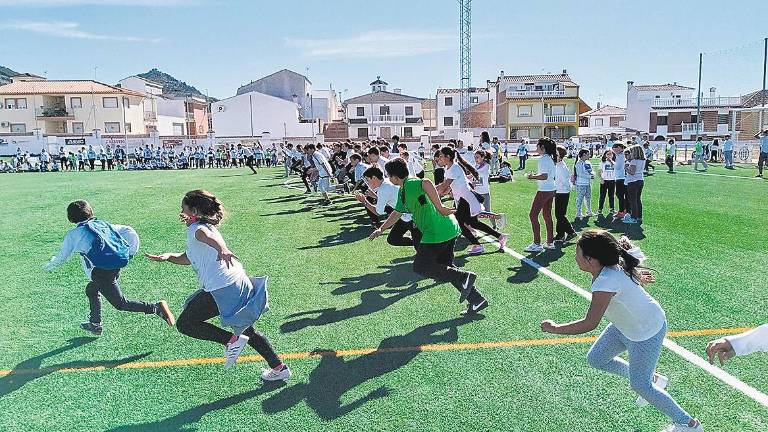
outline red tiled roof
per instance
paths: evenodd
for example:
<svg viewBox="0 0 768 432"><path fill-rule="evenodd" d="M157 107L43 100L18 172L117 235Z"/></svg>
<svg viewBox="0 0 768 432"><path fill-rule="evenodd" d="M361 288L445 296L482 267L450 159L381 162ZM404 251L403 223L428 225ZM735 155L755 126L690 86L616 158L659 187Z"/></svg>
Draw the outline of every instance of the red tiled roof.
<svg viewBox="0 0 768 432"><path fill-rule="evenodd" d="M741 103L742 107L747 108L752 108L761 105L763 101L763 91L759 90L748 94L741 97ZM768 101L768 90L766 90L766 101Z"/></svg>
<svg viewBox="0 0 768 432"><path fill-rule="evenodd" d="M3 85L0 89L0 94L7 95L51 94L123 94L133 96L145 96L145 94L140 92L121 88L90 80L44 80L40 81L21 81Z"/></svg>
<svg viewBox="0 0 768 432"><path fill-rule="evenodd" d="M343 102L344 105L351 104L377 103L384 102L410 102L419 103L423 101L423 99L398 93L394 93L386 91L379 91L371 93L351 98Z"/></svg>
<svg viewBox="0 0 768 432"><path fill-rule="evenodd" d="M626 109L624 108L609 105L605 105L600 108L588 111L580 115L583 116L607 116L626 115Z"/></svg>
<svg viewBox="0 0 768 432"><path fill-rule="evenodd" d="M451 93L458 93L462 90L461 89L455 88L439 88L437 91L438 94ZM471 93L483 92L487 92L490 91L486 88L472 87L467 90Z"/></svg>
<svg viewBox="0 0 768 432"><path fill-rule="evenodd" d="M424 99L422 102L422 109L435 109L436 107L436 99Z"/></svg>
<svg viewBox="0 0 768 432"><path fill-rule="evenodd" d="M502 80L510 82L525 82L548 81L556 81L575 85L571 79L568 74L540 74L538 75L506 75L501 78Z"/></svg>
<svg viewBox="0 0 768 432"><path fill-rule="evenodd" d="M634 88L641 91L664 91L687 90L694 90L694 88L680 85L676 84L671 84L668 83L664 84L639 85L633 85Z"/></svg>

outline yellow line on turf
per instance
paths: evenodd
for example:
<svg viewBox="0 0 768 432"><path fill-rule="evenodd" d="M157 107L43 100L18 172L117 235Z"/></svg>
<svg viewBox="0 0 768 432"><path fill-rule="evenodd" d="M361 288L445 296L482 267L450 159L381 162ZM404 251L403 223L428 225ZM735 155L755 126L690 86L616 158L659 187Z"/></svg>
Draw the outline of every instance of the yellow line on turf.
<svg viewBox="0 0 768 432"><path fill-rule="evenodd" d="M590 343L597 339L593 336L570 337L539 339L523 339L504 341L448 344L435 344L407 347L353 349L323 352L295 352L279 354L285 360L305 359L314 356L332 355L340 357L406 352L474 350L517 347L550 346ZM64 373L102 371L108 369L138 369L222 364L224 360L221 356L216 358L199 358L153 361L132 362L115 366L96 366L88 367L25 369L12 370L0 370L0 377L9 375L38 374L43 374L55 372ZM668 337L731 335L751 330L751 328L718 328L667 332ZM239 356L238 362L254 362L264 360L260 355Z"/></svg>

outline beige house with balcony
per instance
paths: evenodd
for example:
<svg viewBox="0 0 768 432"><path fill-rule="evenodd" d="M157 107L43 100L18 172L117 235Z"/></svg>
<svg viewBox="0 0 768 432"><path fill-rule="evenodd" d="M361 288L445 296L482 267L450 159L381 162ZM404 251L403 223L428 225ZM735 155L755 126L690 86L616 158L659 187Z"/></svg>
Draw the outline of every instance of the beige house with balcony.
<svg viewBox="0 0 768 432"><path fill-rule="evenodd" d="M565 69L562 74L524 75L504 75L503 70L497 80L488 82L497 126L504 126L507 130L507 138L512 139L538 138L545 135L555 139L566 139L578 135L579 121L579 114L588 111L589 107L581 100L579 93L579 85L573 82Z"/></svg>
<svg viewBox="0 0 768 432"><path fill-rule="evenodd" d="M13 77L13 82L0 87L0 133L25 134L38 129L47 135L89 135L98 129L102 135L127 135L144 134L144 111L142 103L145 97L143 93L116 87L90 80L47 80L37 77L22 77Z"/></svg>
<svg viewBox="0 0 768 432"><path fill-rule="evenodd" d="M349 137L355 139L362 139L377 138L388 139L395 135L404 138L419 137L424 134L423 107L422 108L423 99L402 94L398 88L393 92L386 91L387 83L378 78L370 84L373 92L346 100L343 104L346 108L347 121L349 125Z"/></svg>

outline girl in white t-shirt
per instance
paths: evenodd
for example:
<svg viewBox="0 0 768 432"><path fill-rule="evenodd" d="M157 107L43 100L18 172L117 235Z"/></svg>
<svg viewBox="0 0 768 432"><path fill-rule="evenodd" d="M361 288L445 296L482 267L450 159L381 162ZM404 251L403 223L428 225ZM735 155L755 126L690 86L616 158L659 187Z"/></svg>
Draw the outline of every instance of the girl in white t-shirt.
<svg viewBox="0 0 768 432"><path fill-rule="evenodd" d="M558 158L555 141L546 137L538 140L537 149L539 156L538 173L529 172L526 176L529 180L536 180L538 184L538 190L534 198L529 215L533 233L533 243L526 247L525 251L531 253L541 252L545 249L555 249L552 216L552 205L556 192L555 180L556 176L556 165ZM539 213L543 213L546 229L546 242L543 246L541 242L540 225L538 219Z"/></svg>
<svg viewBox="0 0 768 432"><path fill-rule="evenodd" d="M609 202L609 213L613 213L614 211L615 176L614 161L614 153L610 150L606 150L603 154L599 166L598 171L600 178L600 183L599 204L598 213L602 214L606 197L607 195Z"/></svg>
<svg viewBox="0 0 768 432"><path fill-rule="evenodd" d="M269 364L270 368L263 371L262 378L267 381L285 380L291 377L291 371L280 359L265 336L251 326L269 307L266 287L267 277L249 278L238 258L228 248L217 228L224 216L224 209L218 198L204 190L193 190L184 196L179 217L187 226L187 251L180 253L166 253L158 255L145 254L152 261L166 261L180 265L191 265L197 274L201 287L188 298L176 324L177 328L181 333L195 338L219 343L225 346L225 369L233 366L246 344L254 348ZM222 324L233 328L234 332L227 331L206 321L219 315Z"/></svg>
<svg viewBox="0 0 768 432"><path fill-rule="evenodd" d="M482 211L482 205L467 181L467 174L477 179L480 175L475 168L468 164L453 148L443 146L437 154L438 158L438 164L445 167L445 180L437 186L438 193L442 195L452 194L457 210L455 215L459 224L462 234L471 244L468 254L473 255L484 253L484 248L471 230L474 229L490 235L498 240L502 251L506 245L508 236L497 231L479 220L478 216Z"/></svg>
<svg viewBox="0 0 768 432"><path fill-rule="evenodd" d="M596 329L604 315L610 322L588 352L587 361L591 366L629 379L632 389L639 395L638 402L641 406L649 403L669 417L675 423L664 431L683 432L703 431L700 422L684 411L665 390L668 379L655 371L667 330L666 315L659 303L644 290L642 283L655 281L648 271L638 271L638 267L645 258L642 252L625 237L617 240L605 230L586 231L577 242L576 260L580 269L593 275L591 304L585 318L565 324L557 324L550 320L541 322L542 332L567 335L583 334ZM624 350L628 352L629 362L618 357Z"/></svg>
<svg viewBox="0 0 768 432"><path fill-rule="evenodd" d="M642 192L644 184L644 176L643 172L645 165L645 157L643 148L639 145L633 145L625 151L626 158L625 171L626 173L625 180L627 192L627 207L628 213L623 217L622 222L629 224L635 224L641 222L643 216L642 212L643 208L642 203Z"/></svg>
<svg viewBox="0 0 768 432"><path fill-rule="evenodd" d="M479 217L487 218L491 219L493 229L503 229L506 225L506 215L502 213L498 214L494 213L491 207L490 185L489 184L493 157L491 151L479 150L474 153L475 164L475 168L479 175L475 180L473 184L473 189L485 199L482 204L484 211L480 213ZM499 225L497 228L497 220L499 220Z"/></svg>
<svg viewBox="0 0 768 432"><path fill-rule="evenodd" d="M567 215L570 193L572 189L570 172L565 160L567 153L567 149L562 146L557 146L558 158L559 160L556 165L555 184L556 182L556 192L554 200L554 207L556 223L554 242L564 242L569 241L576 237L576 233Z"/></svg>

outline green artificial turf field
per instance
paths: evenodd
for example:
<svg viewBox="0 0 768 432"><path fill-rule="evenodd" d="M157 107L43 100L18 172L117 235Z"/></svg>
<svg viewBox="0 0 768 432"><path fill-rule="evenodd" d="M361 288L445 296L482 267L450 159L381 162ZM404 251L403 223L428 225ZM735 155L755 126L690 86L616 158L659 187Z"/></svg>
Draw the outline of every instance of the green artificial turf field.
<svg viewBox="0 0 768 432"><path fill-rule="evenodd" d="M480 319L460 319L456 290L419 277L411 271L412 249L390 247L383 238L366 241L371 230L357 202L339 197L328 207L317 206L319 198L283 186L282 169L262 169L256 177L238 169L173 172L110 172L1 175L0 252L2 315L0 327L0 431L249 431L360 430L659 431L669 422L653 407L637 408L628 382L589 367L585 359L590 342L542 334L538 323L545 318L561 322L583 317L589 302L561 284L487 245L487 254L470 257L457 250L457 264L479 274L477 284L491 304ZM86 281L77 258L48 275L40 268L56 251L69 225L65 215L66 203L83 197L91 202L98 218L135 227L141 238L141 252L182 251L185 244L185 227L177 219L182 194L195 188L207 188L222 199L230 214L220 231L250 273L270 275L270 311L257 323L295 374L285 385L262 385L258 376L265 363L249 356L228 372L221 367L222 346L185 337L153 316L118 312L104 303L104 335L91 339L77 327L87 314ZM627 230L649 256L648 264L656 270L658 282L647 288L667 311L670 331L698 331L672 340L701 356L707 341L733 329L768 323L768 291L765 286L768 257L765 234L768 184L754 177L754 167L726 170L716 165L707 172L744 178L691 174L691 167L678 167L679 174L659 173L646 179L644 194L644 225ZM666 349L658 369L671 378L670 393L710 431L768 431L768 409ZM121 286L127 297L149 300L167 299L176 314L197 284L192 268L152 262L138 255L121 274ZM492 185L494 208L509 215L509 247L520 252L531 240L528 212L536 184L517 176L517 182ZM591 277L576 268L573 243L533 258L566 279L588 289ZM734 359L724 369L765 394L768 390L768 354ZM627 226L594 218L576 228L602 226L621 234ZM593 186L593 209L597 200L597 186ZM256 354L248 347L243 356Z"/></svg>

